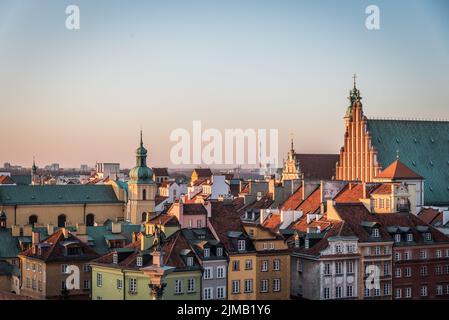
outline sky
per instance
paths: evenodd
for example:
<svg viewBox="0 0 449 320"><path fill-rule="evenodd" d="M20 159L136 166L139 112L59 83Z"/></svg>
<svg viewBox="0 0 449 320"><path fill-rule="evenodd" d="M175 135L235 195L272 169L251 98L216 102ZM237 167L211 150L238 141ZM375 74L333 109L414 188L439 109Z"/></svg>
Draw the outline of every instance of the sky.
<svg viewBox="0 0 449 320"><path fill-rule="evenodd" d="M289 147L290 136L294 137L296 151L302 153L338 153L343 141L344 127L343 117L348 104L347 97L352 85L352 75L356 72L367 117L449 119L449 2L444 0L346 1L332 0L314 1L237 0L95 1L73 0L0 0L0 161L30 167L34 154L38 166L56 162L65 167L77 167L81 164L93 165L97 162L120 162L122 167L133 167L141 127L151 166L173 166L169 155L174 143L168 139L173 129L184 128L191 133L193 120L200 120L204 129L215 128L221 131L234 128L279 129L279 158L284 157ZM365 8L372 4L380 7L380 30L367 30ZM80 9L80 30L66 29L66 6L76 4Z"/></svg>

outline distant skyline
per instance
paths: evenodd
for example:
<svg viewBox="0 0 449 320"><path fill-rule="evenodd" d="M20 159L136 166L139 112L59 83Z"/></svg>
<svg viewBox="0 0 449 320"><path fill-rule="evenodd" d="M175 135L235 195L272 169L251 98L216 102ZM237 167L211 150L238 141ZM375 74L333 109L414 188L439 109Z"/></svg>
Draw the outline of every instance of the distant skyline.
<svg viewBox="0 0 449 320"><path fill-rule="evenodd" d="M39 167L56 162L64 167L94 166L95 162L120 162L123 168L133 167L135 160L134 154L139 142L139 131L142 127L150 166L171 167L169 133L176 128L192 129L192 121L201 120L205 128L252 128L279 129L279 160L285 157L293 134L297 153L338 153L343 142L344 126L343 116L348 105L347 97L352 85L352 74L357 73L357 83L363 97L365 114L369 117L449 119L449 2L445 0L347 1L331 0L319 1L275 0L181 1L64 1L0 0L0 167L5 162L30 167L34 156ZM71 4L79 5L81 13L81 30L70 31L65 28L65 7ZM380 30L372 31L365 28L365 8L372 3L380 8Z"/></svg>

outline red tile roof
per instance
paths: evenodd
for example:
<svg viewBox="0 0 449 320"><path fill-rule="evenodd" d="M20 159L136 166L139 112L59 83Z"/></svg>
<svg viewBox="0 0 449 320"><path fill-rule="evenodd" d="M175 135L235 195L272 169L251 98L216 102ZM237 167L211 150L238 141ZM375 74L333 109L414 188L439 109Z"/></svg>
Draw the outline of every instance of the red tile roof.
<svg viewBox="0 0 449 320"><path fill-rule="evenodd" d="M388 183L384 183L382 184L370 193L373 194L384 195L388 195L392 193L392 185L395 185L393 184Z"/></svg>
<svg viewBox="0 0 449 320"><path fill-rule="evenodd" d="M303 212L304 216L305 215L309 213L314 213L320 209L321 203L321 194L320 187L318 187L299 205L297 209Z"/></svg>
<svg viewBox="0 0 449 320"><path fill-rule="evenodd" d="M213 228L216 232L220 241L222 242L226 250L233 251L234 249L232 241L229 238L227 234L228 232L232 231L245 233L244 227L240 218L241 213L236 210L233 205L226 205L218 201L213 201L212 204L212 214L209 221Z"/></svg>
<svg viewBox="0 0 449 320"><path fill-rule="evenodd" d="M281 209L284 210L296 210L302 202L304 200L302 194L302 186L301 186L281 205Z"/></svg>
<svg viewBox="0 0 449 320"><path fill-rule="evenodd" d="M207 213L207 211L203 204L199 203L184 203L183 206L183 214L190 215L195 215L202 214L206 215Z"/></svg>
<svg viewBox="0 0 449 320"><path fill-rule="evenodd" d="M210 178L212 175L212 171L208 168L196 168L198 169L194 169L194 171L200 179L201 178Z"/></svg>
<svg viewBox="0 0 449 320"><path fill-rule="evenodd" d="M431 208L425 208L421 210L422 211L418 214L418 218L419 218L424 222L428 224L432 225L436 222L438 222L442 221L442 215L443 215L439 210Z"/></svg>
<svg viewBox="0 0 449 320"><path fill-rule="evenodd" d="M404 164L398 160L396 160L389 166L380 173L377 177L378 178L393 179L418 179L420 180L424 178L409 168Z"/></svg>
<svg viewBox="0 0 449 320"><path fill-rule="evenodd" d="M160 225L168 226L172 226L179 225L179 222L176 216L168 214L161 214L149 220L150 223Z"/></svg>
<svg viewBox="0 0 449 320"><path fill-rule="evenodd" d="M154 175L157 176L161 177L162 176L169 176L168 172L168 168L152 168L153 172Z"/></svg>
<svg viewBox="0 0 449 320"><path fill-rule="evenodd" d="M274 230L278 228L281 224L281 218L280 214L274 214L272 213L266 218L262 225L264 227L268 229Z"/></svg>
<svg viewBox="0 0 449 320"><path fill-rule="evenodd" d="M363 183L348 183L337 195L334 200L338 203L359 203L363 196ZM366 196L368 197L373 190L380 186L380 184L365 184L366 188Z"/></svg>
<svg viewBox="0 0 449 320"><path fill-rule="evenodd" d="M14 180L9 176L3 175L1 175L0 178L0 184L5 184L9 185L11 184L15 184Z"/></svg>

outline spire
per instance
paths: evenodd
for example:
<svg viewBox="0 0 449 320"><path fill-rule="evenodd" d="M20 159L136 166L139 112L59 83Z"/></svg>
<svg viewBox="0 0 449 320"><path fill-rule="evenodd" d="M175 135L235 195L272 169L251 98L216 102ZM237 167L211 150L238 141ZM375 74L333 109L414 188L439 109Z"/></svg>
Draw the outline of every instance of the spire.
<svg viewBox="0 0 449 320"><path fill-rule="evenodd" d="M32 174L36 174L37 172L37 167L35 163L35 156L33 156L33 161L32 170Z"/></svg>
<svg viewBox="0 0 449 320"><path fill-rule="evenodd" d="M143 136L142 129L140 129L140 147L143 147Z"/></svg>
<svg viewBox="0 0 449 320"><path fill-rule="evenodd" d="M353 87L356 91L357 87L356 89L356 82L357 76L355 73L353 76L354 86Z"/></svg>

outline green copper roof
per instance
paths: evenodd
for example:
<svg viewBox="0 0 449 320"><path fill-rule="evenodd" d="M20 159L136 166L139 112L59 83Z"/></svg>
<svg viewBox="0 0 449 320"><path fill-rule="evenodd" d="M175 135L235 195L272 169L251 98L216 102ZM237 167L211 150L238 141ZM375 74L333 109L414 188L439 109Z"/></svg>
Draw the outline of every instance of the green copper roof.
<svg viewBox="0 0 449 320"><path fill-rule="evenodd" d="M12 258L16 257L19 252L18 241L16 238L12 237L11 230L10 228L6 229L0 229L0 259Z"/></svg>
<svg viewBox="0 0 449 320"><path fill-rule="evenodd" d="M120 203L111 185L47 185L25 186L20 185L21 186L2 186L0 190L0 205L12 205L57 204L77 204L110 203Z"/></svg>
<svg viewBox="0 0 449 320"><path fill-rule="evenodd" d="M424 197L426 205L445 205L449 204L449 122L437 121L390 120L380 120L368 119L368 129L372 136L372 143L379 150L378 155L378 159L384 169L399 157L401 162L417 173L425 178L425 186Z"/></svg>

